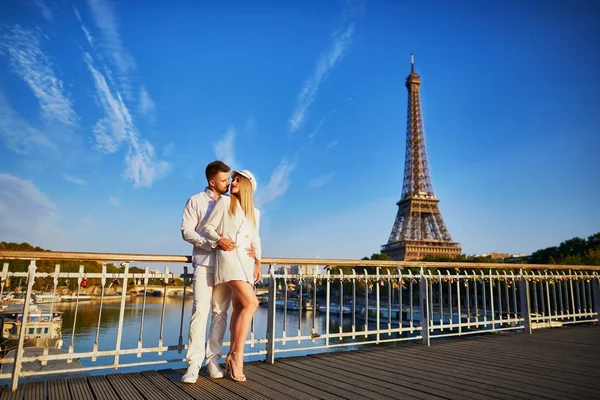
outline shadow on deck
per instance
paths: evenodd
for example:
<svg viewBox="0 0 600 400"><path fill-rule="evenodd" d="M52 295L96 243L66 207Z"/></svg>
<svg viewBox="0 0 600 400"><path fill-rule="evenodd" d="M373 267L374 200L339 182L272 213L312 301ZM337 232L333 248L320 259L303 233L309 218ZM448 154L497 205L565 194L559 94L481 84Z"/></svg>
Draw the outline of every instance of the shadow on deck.
<svg viewBox="0 0 600 400"><path fill-rule="evenodd" d="M290 358L278 358L273 366L256 361L246 364L245 372L249 380L245 383L237 383L227 379L213 380L202 375L194 386L179 383L183 370L148 371L139 373L119 373L81 378L52 380L22 384L14 394L2 387L0 399L112 399L116 400L171 399L178 400L201 399L434 399L441 398L464 399L600 399L600 326L579 326L536 331L534 335L518 333L491 334L434 342L431 347L414 344L399 344L380 346L362 350L330 353Z"/></svg>

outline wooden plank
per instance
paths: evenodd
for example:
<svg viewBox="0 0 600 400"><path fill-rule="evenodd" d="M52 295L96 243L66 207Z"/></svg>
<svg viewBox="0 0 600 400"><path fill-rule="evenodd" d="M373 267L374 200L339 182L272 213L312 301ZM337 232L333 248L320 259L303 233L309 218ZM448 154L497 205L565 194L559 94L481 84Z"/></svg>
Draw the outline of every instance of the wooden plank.
<svg viewBox="0 0 600 400"><path fill-rule="evenodd" d="M161 370L159 372L173 383L181 385L181 389L194 399L203 400L215 400L220 398L207 390L202 384L202 380L199 379L199 384L185 384L181 382L182 373L172 370Z"/></svg>
<svg viewBox="0 0 600 400"><path fill-rule="evenodd" d="M239 395L234 391L233 392L217 384L215 379L211 379L206 377L207 376L200 375L195 385L209 391L214 394L220 399L243 399L243 397ZM176 370L182 375L185 373L186 369ZM181 385L190 386L182 382ZM241 384L243 383L237 382Z"/></svg>
<svg viewBox="0 0 600 400"><path fill-rule="evenodd" d="M303 365L301 359L306 357L300 357L295 359L285 360L277 364L278 369L282 370L289 376L303 377L314 383L321 382L334 388L339 388L339 394L349 398L381 400L387 400L389 397L368 389L358 386L356 381L344 379L335 379L330 372L325 373L321 370L314 369L308 365Z"/></svg>
<svg viewBox="0 0 600 400"><path fill-rule="evenodd" d="M381 365L394 366L397 368L403 368L408 371L412 369L414 365L421 365L425 366L436 365L446 369L451 372L455 372L460 376L477 376L485 378L488 383L494 382L492 386L500 386L513 387L520 382L515 382L515 377L530 383L520 385L518 392L528 393L533 396L542 396L555 399L562 399L564 397L555 393L551 390L537 387L525 377L518 374L504 373L507 368L503 366L490 365L486 367L472 368L468 362L461 362L444 357L434 357L429 353L413 353L410 357L410 364L402 366L403 365L397 361L401 359L408 359L408 356L402 352L397 355L396 360L385 359L385 361L366 358L366 363L381 363Z"/></svg>
<svg viewBox="0 0 600 400"><path fill-rule="evenodd" d="M385 395L391 399L425 399L429 400L443 398L417 391L410 387L401 385L400 381L391 387L389 383L379 379L377 373L370 370L357 369L354 364L341 360L334 360L324 357L319 358L310 356L301 364L310 365L323 371L328 371L328 375L335 379L346 379L361 385L366 385L373 391Z"/></svg>
<svg viewBox="0 0 600 400"><path fill-rule="evenodd" d="M510 387L518 386L518 392L529 393L533 396L544 397L558 400L566 398L573 398L567 394L561 393L557 393L555 389L548 388L543 383L539 384L522 374L511 371L510 366L493 364L492 362L483 365L471 364L471 360L461 360L450 358L448 356L433 354L430 350L429 352L415 353L411 356L415 361L423 363L429 362L433 362L450 370L454 369L455 371L460 372L461 376L466 376L476 374L498 384L503 384ZM404 353L399 353L398 358L404 357ZM389 360L387 365L389 366Z"/></svg>
<svg viewBox="0 0 600 400"><path fill-rule="evenodd" d="M431 363L414 363L407 357L399 357L399 362L397 370L404 374L408 371L413 371L418 374L423 379L444 381L451 381L467 388L478 388L480 393L485 390L491 398L520 398L527 399L531 397L525 395L521 396L512 389L501 386L496 386L485 380L479 380L473 375L452 374L452 370L440 368L435 364ZM364 373L364 370L356 368L354 362L342 362L324 357L314 360L329 369L336 368L342 371L349 372L357 371L359 373ZM366 354L362 357L369 361L369 354ZM353 376L354 380L357 377Z"/></svg>
<svg viewBox="0 0 600 400"><path fill-rule="evenodd" d="M511 387L505 383L500 384L486 379L481 379L478 374L468 373L456 373L454 368L440 367L438 363L433 362L430 360L420 360L401 355L393 362L378 355L375 359L369 358L372 356L368 354L363 356L364 361L375 364L380 363L381 368L390 368L400 371L399 375L403 376L410 375L415 378L425 381L435 381L439 383L446 384L451 381L452 385L457 385L467 391L475 392L493 398L512 398L516 399L520 398L527 399L531 397L516 391ZM329 362L329 360L322 360L322 362Z"/></svg>
<svg viewBox="0 0 600 400"><path fill-rule="evenodd" d="M107 379L110 384L113 388L115 392L119 394L120 397L125 399L140 400L145 400L140 393L130 382L124 375L120 373L116 373L107 375Z"/></svg>
<svg viewBox="0 0 600 400"><path fill-rule="evenodd" d="M496 359L492 353L483 360L480 353L475 352L466 347L462 349L455 348L449 349L445 349L441 357L453 360L454 363L467 364L482 369L499 369L502 374L512 373L516 375L515 380L524 384L535 385L542 388L551 388L556 391L563 392L565 396L569 395L573 386L578 387L578 393L583 394L590 392L582 384L574 385L572 382L561 379L561 373L555 372L551 375L545 366L550 363L554 362L554 357L550 357L546 360L535 362L524 362L520 363L511 359L506 359L504 363ZM428 357L441 355L439 351L433 350L427 353ZM591 389L593 393L596 390L592 388Z"/></svg>
<svg viewBox="0 0 600 400"><path fill-rule="evenodd" d="M344 391L338 390L320 382L311 382L307 379L301 379L297 376L290 376L284 372L281 371L277 366L258 363L246 366L252 371L257 371L259 370L270 373L268 377L282 384L291 386L314 396L317 398L338 399L347 399L339 394ZM345 394L353 395L351 393L347 392Z"/></svg>
<svg viewBox="0 0 600 400"><path fill-rule="evenodd" d="M22 384L17 386L17 390L15 392L11 392L10 388L6 388L5 390L1 392L0 396L0 400L19 400L24 399L25 389L24 391L25 385Z"/></svg>
<svg viewBox="0 0 600 400"><path fill-rule="evenodd" d="M26 400L46 400L46 382L32 382L27 384L25 396Z"/></svg>
<svg viewBox="0 0 600 400"><path fill-rule="evenodd" d="M454 356L462 355L476 357L480 357L481 353L484 349L489 359L493 359L495 363L504 364L510 364L514 370L519 370L533 373L538 376L559 381L569 379L591 388L595 388L600 374L596 368L597 362L593 364L574 362L572 358L559 351L546 351L530 346L514 346L514 343L507 343L501 347L495 347L478 344L469 343L469 347L465 346L456 348L445 348L444 352ZM531 371L531 364L540 365L533 371Z"/></svg>
<svg viewBox="0 0 600 400"><path fill-rule="evenodd" d="M301 385L290 379L285 378L267 369L260 368L258 363L256 364L251 364L245 367L245 370L254 375L260 376L262 383L271 387L276 386L283 389L286 388L292 394L289 398L318 399L325 398L325 393L310 386Z"/></svg>
<svg viewBox="0 0 600 400"><path fill-rule="evenodd" d="M68 386L68 381L63 378L58 379L47 381L47 391L49 400L70 400L71 398L70 392Z"/></svg>
<svg viewBox="0 0 600 400"><path fill-rule="evenodd" d="M86 378L80 377L76 377L78 378L73 378L68 381L68 385L71 393L71 398L79 400L94 400L94 396L93 396L91 388L88 384Z"/></svg>
<svg viewBox="0 0 600 400"><path fill-rule="evenodd" d="M244 370L248 380L244 384L250 387L259 386L259 390L265 390L265 394L270 392L274 398L283 399L310 400L316 398L308 394L296 387L281 384L278 382L270 378L270 373L259 370L257 370L252 367L255 363L250 363L245 365Z"/></svg>
<svg viewBox="0 0 600 400"><path fill-rule="evenodd" d="M373 363L371 360L365 360L363 354L353 354L349 352L339 356L333 352L327 355L345 362L354 363L356 368L370 369L382 380L386 380L391 386L401 381L403 386L416 388L419 391L423 391L430 394L441 397L447 397L477 399L485 399L490 397L478 393L467 390L454 384L437 380L425 380L404 371L394 368L390 368L389 364L382 362Z"/></svg>
<svg viewBox="0 0 600 400"><path fill-rule="evenodd" d="M227 375L222 379L212 379L213 382L232 392L236 393L247 400L277 399L281 398L282 393L276 392L274 393L278 394L274 397L269 394L273 394L264 386L258 385L254 382L253 382L250 376L247 376L247 381L242 383L231 380ZM201 370L201 375L209 379L210 379L208 372L204 369Z"/></svg>
<svg viewBox="0 0 600 400"><path fill-rule="evenodd" d="M149 384L153 385L160 390L164 394L163 398L167 399L178 400L192 400L193 398L180 388L185 384L181 382L175 383L169 380L163 375L162 375L156 371L144 371L139 374L148 380Z"/></svg>
<svg viewBox="0 0 600 400"><path fill-rule="evenodd" d="M199 376L197 383L195 385L191 385L185 384L180 382L179 384L186 387L191 386L195 386L214 394L217 398L222 399L237 399L239 400L244 398L235 393L217 384L211 379L204 376ZM177 371L182 375L187 370L181 369Z"/></svg>
<svg viewBox="0 0 600 400"><path fill-rule="evenodd" d="M122 375L131 385L133 387L142 395L145 400L163 400L165 397L162 391L153 385L146 379L138 373L127 373Z"/></svg>
<svg viewBox="0 0 600 400"><path fill-rule="evenodd" d="M119 396L114 390L108 381L107 377L103 375L98 376L91 376L87 379L90 386L94 396L96 400L126 400L126 398Z"/></svg>

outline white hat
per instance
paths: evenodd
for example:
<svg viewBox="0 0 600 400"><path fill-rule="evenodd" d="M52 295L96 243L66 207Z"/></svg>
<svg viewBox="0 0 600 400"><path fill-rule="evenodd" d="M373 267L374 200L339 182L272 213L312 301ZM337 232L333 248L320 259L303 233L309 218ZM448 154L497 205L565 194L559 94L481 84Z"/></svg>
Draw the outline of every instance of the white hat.
<svg viewBox="0 0 600 400"><path fill-rule="evenodd" d="M256 180L254 176L250 171L246 170L233 170L232 172L232 176L236 174L238 174L245 177L251 181L253 192L255 192L257 187L257 185Z"/></svg>

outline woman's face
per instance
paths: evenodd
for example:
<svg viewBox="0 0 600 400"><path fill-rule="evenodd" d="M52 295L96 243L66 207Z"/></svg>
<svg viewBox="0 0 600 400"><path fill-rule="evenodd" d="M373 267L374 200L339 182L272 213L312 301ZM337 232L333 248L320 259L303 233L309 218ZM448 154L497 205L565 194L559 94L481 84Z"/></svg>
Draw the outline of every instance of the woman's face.
<svg viewBox="0 0 600 400"><path fill-rule="evenodd" d="M231 184L230 189L230 193L234 194L239 193L239 175L235 174L236 175L233 175Z"/></svg>

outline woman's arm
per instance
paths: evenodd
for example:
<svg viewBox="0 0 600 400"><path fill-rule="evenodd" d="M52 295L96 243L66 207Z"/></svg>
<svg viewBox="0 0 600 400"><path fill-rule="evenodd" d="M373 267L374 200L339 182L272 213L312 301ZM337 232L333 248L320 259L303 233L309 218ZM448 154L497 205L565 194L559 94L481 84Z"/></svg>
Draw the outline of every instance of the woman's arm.
<svg viewBox="0 0 600 400"><path fill-rule="evenodd" d="M205 224L202 229L202 231L206 239L210 244L212 248L217 247L217 243L221 238L217 230L223 219L227 208L227 201L222 195L213 208Z"/></svg>
<svg viewBox="0 0 600 400"><path fill-rule="evenodd" d="M261 245L261 241L259 232L260 222L260 213L257 208L256 210L255 208L255 221L256 223L254 231L251 242L255 252L255 261L260 262L262 253Z"/></svg>
<svg viewBox="0 0 600 400"><path fill-rule="evenodd" d="M262 278L262 265L260 260L255 260L254 279L254 284L257 284Z"/></svg>

